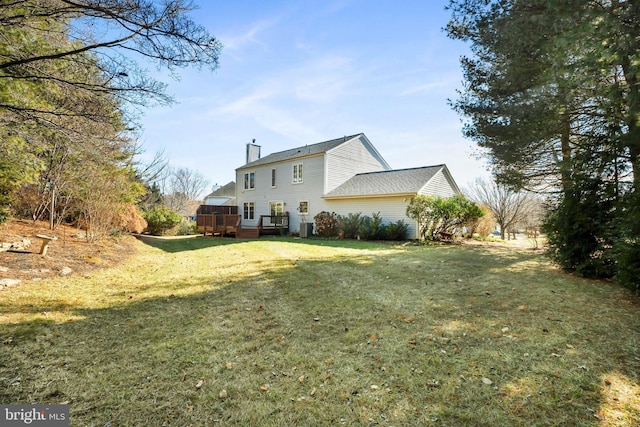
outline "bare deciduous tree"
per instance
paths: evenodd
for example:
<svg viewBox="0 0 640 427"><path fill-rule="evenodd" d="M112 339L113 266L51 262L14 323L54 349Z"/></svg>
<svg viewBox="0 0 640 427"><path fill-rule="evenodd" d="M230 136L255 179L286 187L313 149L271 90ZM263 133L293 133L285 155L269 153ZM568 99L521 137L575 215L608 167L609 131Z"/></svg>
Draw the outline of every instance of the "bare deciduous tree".
<svg viewBox="0 0 640 427"><path fill-rule="evenodd" d="M217 68L221 44L203 27L195 23L189 15L196 7L188 0L47 0L16 0L0 3L0 22L4 36L0 40L4 48L0 61L0 75L10 77L17 82L46 82L65 92L69 87L99 96L107 93L121 101L144 105L150 97L162 103L171 102L171 98L163 92L165 85L149 77L132 58L136 56L154 62L172 72L178 67L205 66L213 70ZM9 102L3 99L3 107L15 112L57 114L56 110L23 102L17 97ZM70 77L50 67L53 62L62 70L96 68L100 75L92 73Z"/></svg>
<svg viewBox="0 0 640 427"><path fill-rule="evenodd" d="M196 171L186 168L179 168L171 171L168 181L168 188L165 194L164 199L165 205L185 216L192 214L190 206L195 204L200 198L205 189L209 186L209 181L203 175Z"/></svg>
<svg viewBox="0 0 640 427"><path fill-rule="evenodd" d="M169 161L163 149L159 149L154 155L152 159L147 162L137 162L133 165L136 172L136 177L146 185L153 185L151 184L164 181L170 173ZM135 154L139 154L143 151L137 145L135 148Z"/></svg>
<svg viewBox="0 0 640 427"><path fill-rule="evenodd" d="M204 191L209 185L208 180L199 172L186 168L178 168L173 171L170 178L171 188L173 193L180 193L185 195L190 200L198 200Z"/></svg>
<svg viewBox="0 0 640 427"><path fill-rule="evenodd" d="M526 192L517 192L504 185L497 183L494 179L489 180L482 178L477 178L467 190L467 197L479 204L487 207L490 211L496 222L500 227L501 238L504 240L508 232L513 229L517 224L524 223L530 215L535 205L535 201L531 194Z"/></svg>

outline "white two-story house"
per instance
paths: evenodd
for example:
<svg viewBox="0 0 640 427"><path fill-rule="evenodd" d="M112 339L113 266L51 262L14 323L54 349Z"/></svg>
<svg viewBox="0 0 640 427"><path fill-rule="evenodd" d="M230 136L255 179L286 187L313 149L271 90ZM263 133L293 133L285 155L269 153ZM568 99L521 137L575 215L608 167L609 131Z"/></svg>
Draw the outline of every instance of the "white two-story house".
<svg viewBox="0 0 640 427"><path fill-rule="evenodd" d="M418 238L415 222L406 216L405 211L411 197L420 194L436 195L446 197L460 194L459 189L445 165L395 170L391 168L363 133L274 153L261 158L260 147L252 143L247 145L247 164L236 169L236 199L243 226L255 226L261 215L275 215L289 213L289 231L299 231L301 222L312 222L315 215L322 211L334 212L341 215L359 212L366 216L379 211L385 224L402 219L409 225L408 238Z"/></svg>

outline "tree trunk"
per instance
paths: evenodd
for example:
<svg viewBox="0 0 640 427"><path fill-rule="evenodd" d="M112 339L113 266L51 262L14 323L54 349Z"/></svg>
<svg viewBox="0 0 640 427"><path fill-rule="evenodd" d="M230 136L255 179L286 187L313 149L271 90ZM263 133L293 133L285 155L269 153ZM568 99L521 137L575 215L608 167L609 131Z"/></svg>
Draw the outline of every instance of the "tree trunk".
<svg viewBox="0 0 640 427"><path fill-rule="evenodd" d="M562 121L561 142L561 150L562 158L560 164L560 169L562 190L565 197L569 194L572 182L571 148L570 144L571 126L571 118L569 113L566 112L562 114L561 121Z"/></svg>

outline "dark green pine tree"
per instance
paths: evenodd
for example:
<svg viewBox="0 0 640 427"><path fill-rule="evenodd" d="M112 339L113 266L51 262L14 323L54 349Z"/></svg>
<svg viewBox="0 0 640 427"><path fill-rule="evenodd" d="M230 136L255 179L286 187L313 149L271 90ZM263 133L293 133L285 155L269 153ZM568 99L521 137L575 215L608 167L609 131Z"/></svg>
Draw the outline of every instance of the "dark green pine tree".
<svg viewBox="0 0 640 427"><path fill-rule="evenodd" d="M547 226L554 256L564 267L589 275L607 277L622 272L634 256L638 255L638 230L621 216L636 212L637 198L633 197L640 181L640 19L640 3L635 1L545 0L453 0L448 4L453 16L446 29L450 37L470 42L473 56L461 59L466 84L458 99L452 102L453 108L466 118L464 133L484 150L499 181L517 187L526 187L558 194ZM611 251L614 246L624 248L619 251Z"/></svg>

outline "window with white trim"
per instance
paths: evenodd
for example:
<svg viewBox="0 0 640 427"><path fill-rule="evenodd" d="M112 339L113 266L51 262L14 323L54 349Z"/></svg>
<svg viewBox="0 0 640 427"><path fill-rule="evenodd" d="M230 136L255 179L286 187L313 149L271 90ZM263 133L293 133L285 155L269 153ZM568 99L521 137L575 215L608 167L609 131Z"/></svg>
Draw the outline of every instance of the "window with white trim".
<svg viewBox="0 0 640 427"><path fill-rule="evenodd" d="M298 210L300 215L307 215L308 213L308 201L300 201L299 204Z"/></svg>
<svg viewBox="0 0 640 427"><path fill-rule="evenodd" d="M254 202L244 202L243 207L243 219L248 220L253 220L254 218L255 205Z"/></svg>
<svg viewBox="0 0 640 427"><path fill-rule="evenodd" d="M271 187L274 188L276 187L276 169L274 168L275 169L271 169Z"/></svg>
<svg viewBox="0 0 640 427"><path fill-rule="evenodd" d="M249 172L244 174L244 189L246 190L255 188L255 172Z"/></svg>
<svg viewBox="0 0 640 427"><path fill-rule="evenodd" d="M302 183L303 181L303 163L293 164L293 177L292 182L295 183Z"/></svg>

